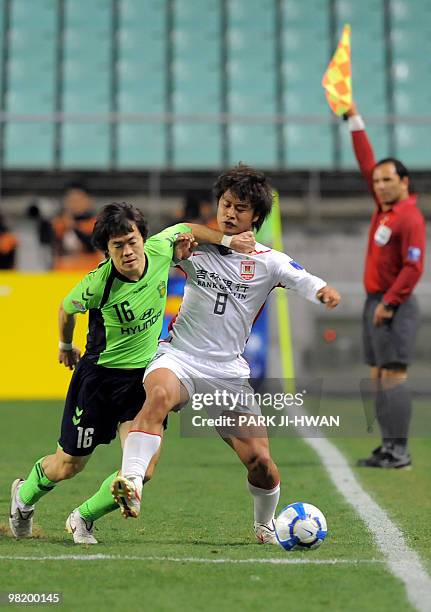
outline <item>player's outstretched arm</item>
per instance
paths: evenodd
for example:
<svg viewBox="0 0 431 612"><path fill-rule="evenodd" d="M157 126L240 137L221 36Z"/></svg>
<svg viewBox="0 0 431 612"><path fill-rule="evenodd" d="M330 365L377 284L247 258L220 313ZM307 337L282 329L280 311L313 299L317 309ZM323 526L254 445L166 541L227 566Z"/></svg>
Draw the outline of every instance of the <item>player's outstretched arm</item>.
<svg viewBox="0 0 431 612"><path fill-rule="evenodd" d="M223 245L230 248L235 251L246 254L254 252L256 243L253 233L250 231L230 236L225 235L220 231L211 229L203 225L190 223L187 223L191 230L195 239L199 243L206 243Z"/></svg>
<svg viewBox="0 0 431 612"><path fill-rule="evenodd" d="M335 308L339 304L341 297L338 291L334 288L328 285L320 289L316 294L317 299L319 299L322 303L326 305L326 308L331 309Z"/></svg>
<svg viewBox="0 0 431 612"><path fill-rule="evenodd" d="M72 346L73 334L75 326L76 315L66 313L63 307L63 303L61 303L59 309L58 321L59 327L59 335L60 339L59 346L59 363L62 363L72 371L80 359L80 350Z"/></svg>

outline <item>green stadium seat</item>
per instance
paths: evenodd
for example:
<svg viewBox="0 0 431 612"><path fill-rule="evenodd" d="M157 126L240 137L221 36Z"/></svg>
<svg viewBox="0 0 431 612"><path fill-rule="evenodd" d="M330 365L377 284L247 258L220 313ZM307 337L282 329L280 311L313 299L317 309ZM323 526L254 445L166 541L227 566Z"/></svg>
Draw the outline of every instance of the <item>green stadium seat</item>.
<svg viewBox="0 0 431 612"><path fill-rule="evenodd" d="M142 124L122 123L118 125L117 143L118 147L117 154L117 169L162 168L166 165L166 126L160 123L148 124Z"/></svg>
<svg viewBox="0 0 431 612"><path fill-rule="evenodd" d="M108 169L110 165L110 125L102 123L98 124L65 122L62 127L62 135L61 168L75 168Z"/></svg>
<svg viewBox="0 0 431 612"><path fill-rule="evenodd" d="M245 2L242 0L230 0L227 4L229 28L242 28L250 34L253 32L258 32L263 35L273 36L275 24L275 2L272 0L248 0ZM254 42L258 42L257 38Z"/></svg>
<svg viewBox="0 0 431 612"><path fill-rule="evenodd" d="M149 0L143 4L140 0L126 0L119 5L120 13L118 37L118 51L117 74L118 83L117 98L118 109L120 113L152 113L159 114L166 111L166 0ZM128 134L128 127L124 126L125 134Z"/></svg>
<svg viewBox="0 0 431 612"><path fill-rule="evenodd" d="M112 3L105 0L92 0L88 2L83 2L75 0L64 0L65 14L65 23L66 31L72 29L83 32L96 30L101 31L110 32L112 25Z"/></svg>
<svg viewBox="0 0 431 612"><path fill-rule="evenodd" d="M287 115L302 115L306 114L327 116L328 110L321 81L330 57L331 51L329 40L329 13L327 9L327 3L320 0L311 0L307 3L296 0L283 0L281 4L282 11L281 68L283 89L282 94L282 105L283 113Z"/></svg>
<svg viewBox="0 0 431 612"><path fill-rule="evenodd" d="M166 24L166 13L168 0L145 0L145 3L140 0L122 0L119 5L120 21L120 28L128 31L139 30L144 37L148 32L153 31L165 32Z"/></svg>
<svg viewBox="0 0 431 612"><path fill-rule="evenodd" d="M405 0L392 0L389 4L391 22L393 27L396 28L399 26L408 28L414 30L424 31L426 29L429 33L431 29L431 5L429 0Z"/></svg>
<svg viewBox="0 0 431 612"><path fill-rule="evenodd" d="M54 163L54 137L55 131L53 123L39 123L35 122L19 123L9 122L5 128L4 161L5 167L9 169L15 168L30 169L46 169L52 167Z"/></svg>
<svg viewBox="0 0 431 612"><path fill-rule="evenodd" d="M269 168L278 166L277 149L277 127L273 124L249 124L231 123L228 127L228 156L230 165L236 164L241 161L259 168Z"/></svg>
<svg viewBox="0 0 431 612"><path fill-rule="evenodd" d="M315 168L320 168L324 169L333 167L334 161L333 132L331 125L288 124L283 127L285 157L287 169L300 169L307 170Z"/></svg>
<svg viewBox="0 0 431 612"><path fill-rule="evenodd" d="M179 121L173 125L173 166L177 169L204 169L217 168L221 166L222 136L221 126L214 124L192 123L183 123Z"/></svg>
<svg viewBox="0 0 431 612"><path fill-rule="evenodd" d="M423 169L429 169L430 165L430 153L431 131L431 125L410 125L401 123L397 123L394 128L395 142L395 156L401 158L408 168Z"/></svg>
<svg viewBox="0 0 431 612"><path fill-rule="evenodd" d="M341 33L345 23L351 24L352 58L352 82L354 96L362 115L379 116L386 115L388 111L387 84L386 74L385 51L384 9L382 0L367 0L367 2L358 2L354 0L336 0L335 5L337 38Z"/></svg>
<svg viewBox="0 0 431 612"><path fill-rule="evenodd" d="M51 31L55 29L57 21L58 1L56 0L24 0L12 0L10 6L10 28L22 31L42 31L46 30Z"/></svg>

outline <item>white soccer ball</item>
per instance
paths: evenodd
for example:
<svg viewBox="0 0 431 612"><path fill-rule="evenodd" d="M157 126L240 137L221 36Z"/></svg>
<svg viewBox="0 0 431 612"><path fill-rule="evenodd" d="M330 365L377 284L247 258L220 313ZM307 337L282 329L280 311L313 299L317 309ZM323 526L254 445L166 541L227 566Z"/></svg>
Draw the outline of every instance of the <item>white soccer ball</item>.
<svg viewBox="0 0 431 612"><path fill-rule="evenodd" d="M285 550L306 549L314 549L319 547L327 536L327 526L326 519L322 512L316 507L308 503L296 502L287 506L280 512L275 521L275 531L278 542Z"/></svg>

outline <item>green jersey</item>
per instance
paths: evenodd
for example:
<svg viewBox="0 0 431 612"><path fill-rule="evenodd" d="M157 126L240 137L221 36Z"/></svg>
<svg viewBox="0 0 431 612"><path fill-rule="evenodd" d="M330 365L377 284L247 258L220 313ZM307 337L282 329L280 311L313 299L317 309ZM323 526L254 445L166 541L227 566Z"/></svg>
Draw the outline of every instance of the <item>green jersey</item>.
<svg viewBox="0 0 431 612"><path fill-rule="evenodd" d="M63 307L66 313L71 314L89 311L89 323L85 356L94 363L107 367L128 369L145 367L155 354L162 327L167 295L167 285L169 269L172 262L175 240L178 234L192 231L186 224L177 224L166 229L146 241L144 248L146 261L144 273L138 281L131 281L117 271L110 258L101 263L98 268L88 273L72 290L63 301Z"/></svg>

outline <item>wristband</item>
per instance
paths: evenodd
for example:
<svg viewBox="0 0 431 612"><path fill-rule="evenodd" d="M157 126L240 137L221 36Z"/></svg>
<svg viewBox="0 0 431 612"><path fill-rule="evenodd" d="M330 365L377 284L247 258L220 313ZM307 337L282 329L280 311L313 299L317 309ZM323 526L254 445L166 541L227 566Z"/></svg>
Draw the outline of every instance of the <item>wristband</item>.
<svg viewBox="0 0 431 612"><path fill-rule="evenodd" d="M365 129L365 124L361 116L359 115L353 115L348 118L348 125L350 132L366 130Z"/></svg>
<svg viewBox="0 0 431 612"><path fill-rule="evenodd" d="M233 236L223 235L220 244L228 248L230 247Z"/></svg>
<svg viewBox="0 0 431 612"><path fill-rule="evenodd" d="M70 351L73 349L73 345L71 342L69 343L61 341L59 341L59 349L65 351Z"/></svg>
<svg viewBox="0 0 431 612"><path fill-rule="evenodd" d="M388 303L382 302L382 304L385 310L393 312L396 310L396 306L392 304Z"/></svg>

